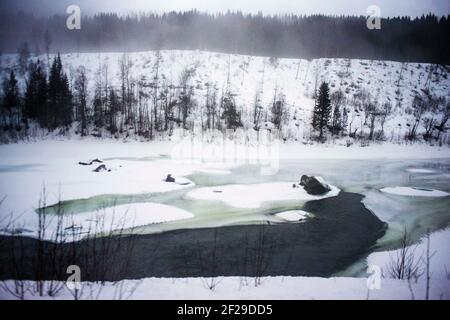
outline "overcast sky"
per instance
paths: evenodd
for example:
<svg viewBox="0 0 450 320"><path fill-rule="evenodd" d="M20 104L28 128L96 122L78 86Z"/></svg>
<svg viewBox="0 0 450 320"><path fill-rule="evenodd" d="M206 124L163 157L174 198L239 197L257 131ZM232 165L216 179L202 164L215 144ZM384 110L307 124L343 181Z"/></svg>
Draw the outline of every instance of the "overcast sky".
<svg viewBox="0 0 450 320"><path fill-rule="evenodd" d="M80 6L83 14L91 14L97 12L115 12L124 13L144 11L162 12L167 11L186 11L194 8L200 11L205 11L213 13L231 10L240 10L246 13L256 13L260 11L266 14L292 13L301 14L314 14L318 13L325 14L366 15L366 10L369 5L378 5L381 9L381 16L402 16L406 15L415 17L430 12L440 16L450 14L450 0L0 0L0 10L21 10L31 12L40 15L45 15L58 13L64 14L68 5L75 4Z"/></svg>

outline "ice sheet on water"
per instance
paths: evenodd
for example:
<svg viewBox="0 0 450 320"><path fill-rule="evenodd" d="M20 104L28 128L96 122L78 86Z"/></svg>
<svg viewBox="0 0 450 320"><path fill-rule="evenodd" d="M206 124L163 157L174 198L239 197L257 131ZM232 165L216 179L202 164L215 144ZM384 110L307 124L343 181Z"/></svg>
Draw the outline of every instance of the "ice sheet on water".
<svg viewBox="0 0 450 320"><path fill-rule="evenodd" d="M292 222L296 222L304 220L310 217L310 213L300 210L289 210L291 211L286 211L276 214L276 216L284 220Z"/></svg>
<svg viewBox="0 0 450 320"><path fill-rule="evenodd" d="M331 190L325 194L320 196L309 195L303 188L299 187L293 188L294 182L273 182L269 183L252 184L248 185L236 184L231 185L199 188L189 192L185 197L200 200L213 200L222 201L233 207L244 208L256 208L260 207L262 203L270 201L287 201L291 200L304 201L316 200L339 195L340 190L336 187L331 185Z"/></svg>
<svg viewBox="0 0 450 320"><path fill-rule="evenodd" d="M445 197L450 195L449 193L443 191L431 189L415 187L388 187L380 189L380 191L396 195L416 197Z"/></svg>

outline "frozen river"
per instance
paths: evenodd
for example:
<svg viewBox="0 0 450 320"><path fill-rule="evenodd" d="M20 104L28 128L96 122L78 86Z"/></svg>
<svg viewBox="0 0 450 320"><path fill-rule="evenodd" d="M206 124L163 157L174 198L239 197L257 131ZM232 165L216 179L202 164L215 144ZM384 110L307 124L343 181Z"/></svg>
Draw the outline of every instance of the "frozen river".
<svg viewBox="0 0 450 320"><path fill-rule="evenodd" d="M379 190L383 188L399 186L440 190L450 192L450 159L434 159L430 160L289 160L281 162L279 171L274 175L262 175L258 165L242 165L232 168L226 172L193 172L185 177L196 184L184 189L160 193L145 193L121 195L100 195L85 199L64 202L64 211L74 213L90 211L114 205L148 202L170 205L193 213L193 218L138 227L135 231L141 234L149 234L180 229L190 229L266 223L280 223L284 222L275 214L286 211L303 209L306 201L292 200L266 201L256 208L235 207L221 200L199 200L186 196L194 190L213 186L216 193L229 186L254 185L264 183L282 182L290 186L293 181L298 181L303 173L321 176L329 183L344 191L364 195L363 204L381 220L389 225L384 236L378 240L373 250L385 250L397 248L405 227L414 242L425 235L427 231L433 232L448 227L450 222L450 197L421 197L390 194ZM340 272L341 275L356 275L365 267L361 260L355 262L354 266ZM252 194L251 189L241 197L258 197L257 190ZM127 161L155 161L155 159L127 158Z"/></svg>
<svg viewBox="0 0 450 320"><path fill-rule="evenodd" d="M364 207L358 207L359 201L388 226L383 235L367 242L368 247L354 253L353 262L333 270L336 275L359 275L365 268L365 258L370 252L388 250L397 248L404 229L408 230L413 241L417 241L427 233L447 228L450 222L450 196L427 196L429 189L450 192L450 158L413 160L403 159L396 160L300 159L280 160L278 172L271 175L262 175L260 165L253 164L215 166L210 163L180 163L161 153L143 156L142 145L126 145L126 152L119 143L111 152L111 146L102 144L96 149L87 144L86 150L70 148L71 144L64 142L60 151L52 145L48 147L54 156L38 154L31 149L38 145L12 146L20 151L13 151L20 157L19 162L12 152L3 154L0 162L1 194L7 197L0 208L3 221L13 212L24 228L32 234L42 186L46 186L48 201L47 214L52 214L52 204L62 194L62 208L64 213L80 217L87 213L134 205L164 219L145 220L133 231L144 236L156 235L188 230L201 235L203 229L218 227L235 227L239 229L224 229L228 238L237 235L229 230L250 230L257 225L282 226L271 230L289 230L288 225L303 225L297 229L320 234L320 238L331 243L339 230L327 229L326 224L321 224L320 205L301 222L287 220L279 213L308 211L310 197L296 196L291 184L298 183L302 174L321 176L329 184L339 189L346 200L345 205L351 207L352 215L337 218L342 230L346 230L349 240L358 229L358 224L348 220L358 218L357 210L366 215ZM78 161L95 156L102 157L107 167L114 169L110 172L93 173L91 168L78 165ZM323 199L328 217L334 214L332 204L339 206L342 197ZM417 188L410 194L380 191L396 187ZM173 173L181 184L171 184L163 181L167 173ZM185 235L187 243L192 239L192 235ZM348 229L344 228L346 223L353 224ZM164 210L170 210L171 218L163 217L170 212ZM349 195L360 194L363 198Z"/></svg>

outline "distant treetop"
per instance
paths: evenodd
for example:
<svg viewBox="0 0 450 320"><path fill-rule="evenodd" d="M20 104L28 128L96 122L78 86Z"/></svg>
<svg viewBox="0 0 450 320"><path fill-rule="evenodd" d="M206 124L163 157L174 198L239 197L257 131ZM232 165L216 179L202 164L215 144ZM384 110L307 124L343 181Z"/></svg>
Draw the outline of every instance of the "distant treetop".
<svg viewBox="0 0 450 320"><path fill-rule="evenodd" d="M0 13L0 52L16 52L23 42L28 42L31 49L44 54L48 49L52 52L137 51L159 49L198 49L212 51L274 57L307 58L355 58L450 64L450 43L447 38L450 33L450 16L440 18L431 14L417 18L401 17L381 19L381 30L369 30L366 25L366 17L313 15L309 16L287 15L268 16L245 14L238 12L215 14L200 13L194 10L186 12L173 12L161 14L136 14L125 16L106 13L83 17L80 30L67 30L66 25L66 16L55 16L47 18L39 18L22 12L15 15Z"/></svg>

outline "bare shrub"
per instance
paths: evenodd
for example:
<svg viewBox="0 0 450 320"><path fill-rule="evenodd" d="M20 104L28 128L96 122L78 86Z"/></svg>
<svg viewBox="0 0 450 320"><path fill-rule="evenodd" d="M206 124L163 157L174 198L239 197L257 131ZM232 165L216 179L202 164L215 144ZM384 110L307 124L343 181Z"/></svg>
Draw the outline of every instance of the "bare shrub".
<svg viewBox="0 0 450 320"><path fill-rule="evenodd" d="M119 280L126 278L129 271L130 263L134 249L136 236L133 228L126 228L126 222L132 217L127 217L127 213L119 219L112 217L110 225L105 222L105 215L98 215L96 219L92 219L86 231L75 224L73 215L65 214L63 203L60 201L50 209L47 208L45 187L44 186L37 211L38 221L35 240L20 235L7 237L9 241L9 262L7 268L11 276L12 281L1 281L0 286L6 292L19 299L26 299L26 294L53 297L57 297L62 290L68 290L75 300L82 299L98 299L107 282L114 287L113 294L113 299L129 299L142 281L127 282ZM67 276L66 271L69 265L79 265L82 271L82 282L75 289L65 288ZM4 223L2 219L2 230L24 230L23 226L17 226L10 220ZM90 279L94 282L83 282L83 279Z"/></svg>
<svg viewBox="0 0 450 320"><path fill-rule="evenodd" d="M416 281L423 275L424 271L422 265L421 257L416 257L416 250L418 246L412 246L410 237L405 228L401 240L401 245L395 254L389 256L390 260L387 269L388 274L391 278L395 279L408 280L412 280Z"/></svg>
<svg viewBox="0 0 450 320"><path fill-rule="evenodd" d="M208 273L208 277L202 277L202 281L204 286L209 290L214 291L217 285L222 281L223 277L219 277L218 270L217 255L218 249L217 251L218 246L217 242L218 236L218 229L215 227L213 235L213 241L210 253L205 257L203 255L203 251L197 240L198 255L200 266L201 274Z"/></svg>

